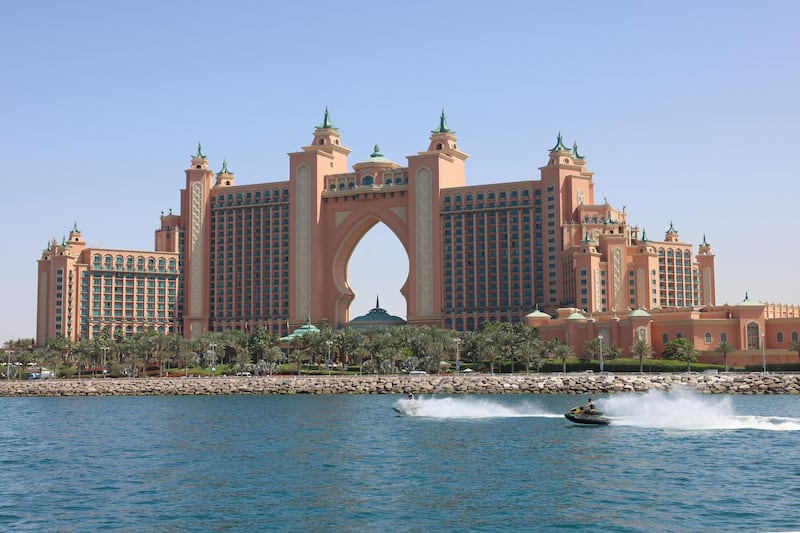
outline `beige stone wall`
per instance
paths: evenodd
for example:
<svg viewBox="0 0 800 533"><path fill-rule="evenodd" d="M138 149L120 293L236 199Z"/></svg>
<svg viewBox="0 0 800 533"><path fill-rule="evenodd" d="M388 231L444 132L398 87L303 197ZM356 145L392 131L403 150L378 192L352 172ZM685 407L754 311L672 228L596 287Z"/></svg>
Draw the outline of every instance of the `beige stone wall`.
<svg viewBox="0 0 800 533"><path fill-rule="evenodd" d="M324 394L400 394L410 392L422 394L589 394L640 392L655 390L668 391L676 387L688 387L705 394L800 394L800 375L791 374L783 375L753 373L708 375L694 374L639 374L619 375L597 374L463 375L436 376L432 375L352 376L179 378L50 380L36 381L0 382L0 396L101 396L112 395L135 396L153 395Z"/></svg>

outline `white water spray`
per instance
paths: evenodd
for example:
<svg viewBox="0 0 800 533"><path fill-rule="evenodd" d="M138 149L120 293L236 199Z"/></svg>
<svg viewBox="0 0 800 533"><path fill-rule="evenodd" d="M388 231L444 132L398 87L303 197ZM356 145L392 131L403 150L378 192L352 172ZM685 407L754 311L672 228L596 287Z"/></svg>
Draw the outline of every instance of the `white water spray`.
<svg viewBox="0 0 800 533"><path fill-rule="evenodd" d="M726 430L749 429L776 431L800 431L800 418L767 416L737 415L734 411L730 396L715 396L701 395L689 390L678 389L669 393L654 391L643 394L638 394L611 396L603 401L602 409L612 420L613 425L685 430Z"/></svg>
<svg viewBox="0 0 800 533"><path fill-rule="evenodd" d="M531 402L513 406L505 406L498 400L465 396L461 397L420 397L415 400L400 399L393 404L393 408L402 415L435 418L458 418L471 419L494 418L531 417L556 418L563 418L563 415L550 413Z"/></svg>

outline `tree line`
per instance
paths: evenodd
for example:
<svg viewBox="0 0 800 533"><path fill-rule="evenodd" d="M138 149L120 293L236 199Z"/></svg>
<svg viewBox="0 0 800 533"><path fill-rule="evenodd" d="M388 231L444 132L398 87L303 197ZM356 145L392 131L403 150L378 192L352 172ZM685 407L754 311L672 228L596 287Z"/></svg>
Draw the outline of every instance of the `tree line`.
<svg viewBox="0 0 800 533"><path fill-rule="evenodd" d="M281 341L279 337L259 328L249 334L238 330L211 332L190 340L178 335L166 335L150 330L129 336L106 328L94 338L74 341L59 335L47 339L42 347L35 348L33 339L10 341L3 345L8 356L7 373L34 362L61 376L80 376L88 373L122 377L164 374L166 369L183 369L188 376L189 370L200 368L215 374L217 367L226 371L270 374L291 369L296 372L311 368L337 372L350 371L378 374L418 371L436 373L445 370L471 369L492 372L538 371L546 359L560 360L566 373L567 360L576 357L573 348L557 340L543 341L534 327L504 322L486 322L478 332L460 332L428 326L395 326L364 330L349 328L334 330L324 324L321 329ZM587 342L578 358L593 359L603 350L607 359L615 358L621 350L615 346L599 346L597 338ZM645 343L633 352L647 358L652 353Z"/></svg>
<svg viewBox="0 0 800 533"><path fill-rule="evenodd" d="M324 324L319 330L292 337L287 342L261 328L250 333L234 330L207 333L195 339L163 334L150 330L129 336L106 328L93 338L73 341L62 336L49 337L42 347L35 347L33 338L4 342L6 361L1 361L4 378L22 378L21 371L34 363L62 377L81 376L87 373L121 377L163 375L167 369L188 375L190 369L202 369L203 373L244 372L266 375L275 373L319 371L383 374L417 371L431 373L465 369L493 372L539 371L545 361L557 361L566 373L568 360L609 360L617 358L623 349L598 338L587 340L577 355L571 346L558 340L543 341L536 329L519 323L485 322L477 332L462 332L427 326L393 326L365 330L346 328L335 330ZM685 361L690 369L698 354L690 340L683 338L668 342L661 358ZM639 339L628 348L643 370L643 360L653 356L653 350L645 340ZM722 356L727 371L727 354L735 349L725 341L713 348ZM793 346L791 350L800 352L800 346Z"/></svg>

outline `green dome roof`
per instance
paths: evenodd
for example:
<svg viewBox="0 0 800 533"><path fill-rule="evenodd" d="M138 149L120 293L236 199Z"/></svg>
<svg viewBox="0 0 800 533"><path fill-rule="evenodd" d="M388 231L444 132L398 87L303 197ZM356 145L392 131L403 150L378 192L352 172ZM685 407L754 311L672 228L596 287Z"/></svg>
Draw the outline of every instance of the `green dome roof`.
<svg viewBox="0 0 800 533"><path fill-rule="evenodd" d="M309 321L311 320L309 318L306 323L293 331L288 335L279 339L282 341L289 341L294 338L303 336L310 333L318 333L321 331Z"/></svg>
<svg viewBox="0 0 800 533"><path fill-rule="evenodd" d="M577 311L576 311L572 313L565 319L568 320L585 320L586 318L583 314Z"/></svg>
<svg viewBox="0 0 800 533"><path fill-rule="evenodd" d="M391 160L387 158L381 153L379 145L376 144L374 147L374 152L369 156L371 157L367 160L363 163L385 163L394 164Z"/></svg>
<svg viewBox="0 0 800 533"><path fill-rule="evenodd" d="M538 309L526 315L526 318L537 319L537 318L541 318L552 319L551 315L548 314L541 311Z"/></svg>
<svg viewBox="0 0 800 533"><path fill-rule="evenodd" d="M742 307L742 306L749 307L763 307L766 305L763 303L756 302L750 300L748 295L746 292L745 298L742 302L738 303L737 306Z"/></svg>
<svg viewBox="0 0 800 533"><path fill-rule="evenodd" d="M347 323L349 327L366 329L375 327L401 325L407 324L405 320L397 316L391 315L384 309L380 308L379 301L380 300L376 299L376 307L372 309L366 314L355 318Z"/></svg>

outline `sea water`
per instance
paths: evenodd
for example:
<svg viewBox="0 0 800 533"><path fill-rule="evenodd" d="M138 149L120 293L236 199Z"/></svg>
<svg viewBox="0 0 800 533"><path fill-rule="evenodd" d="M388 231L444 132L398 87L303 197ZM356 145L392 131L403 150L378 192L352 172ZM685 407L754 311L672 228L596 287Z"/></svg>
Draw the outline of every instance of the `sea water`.
<svg viewBox="0 0 800 533"><path fill-rule="evenodd" d="M580 426L567 421L562 414L587 398L569 395L474 395L422 396L412 417L392 410L406 400L394 395L26 398L0 398L0 531L99 531L148 532L329 531L366 532L407 531L771 531L800 529L800 399L792 396L707 396L678 391L669 393L623 394L593 397L595 404L613 420L610 426Z"/></svg>

